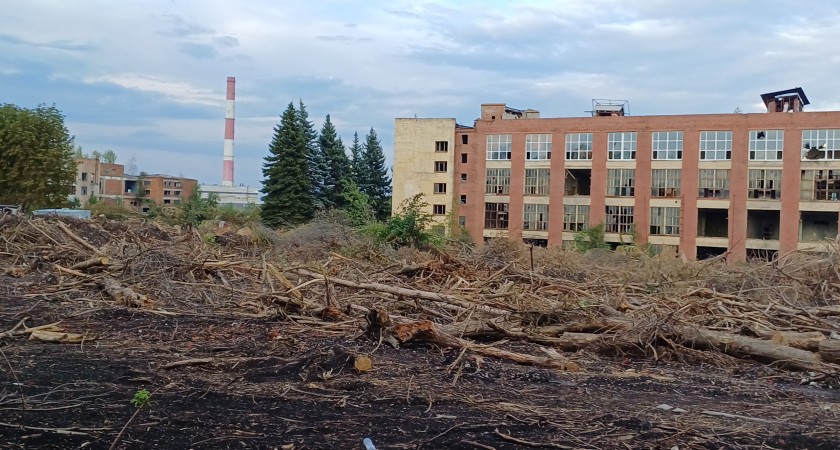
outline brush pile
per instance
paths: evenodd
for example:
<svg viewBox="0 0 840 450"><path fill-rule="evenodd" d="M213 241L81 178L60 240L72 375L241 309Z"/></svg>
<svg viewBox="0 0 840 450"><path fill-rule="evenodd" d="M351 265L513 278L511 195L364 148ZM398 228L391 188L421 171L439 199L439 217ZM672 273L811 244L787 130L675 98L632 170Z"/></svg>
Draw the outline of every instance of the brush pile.
<svg viewBox="0 0 840 450"><path fill-rule="evenodd" d="M213 314L253 317L278 316L324 335L363 337L396 347L413 340L516 362L565 370L587 370L569 358L569 352L584 351L606 354L636 354L658 359L663 352L692 353L709 350L789 369L834 376L840 368L840 254L789 254L776 261L727 264L721 258L692 263L672 257L652 257L639 253L589 252L585 254L528 247L501 239L477 249L454 242L445 250L392 249L371 243L339 223L317 222L282 235L258 227L200 232L138 221L110 222L104 220L34 219L6 216L0 219L0 270L7 281L5 295L71 302L98 296L113 307L160 315ZM505 350L505 344L511 340L535 343L539 351L532 354ZM19 329L0 334L0 340L21 334ZM70 334L67 341L78 342L81 338Z"/></svg>

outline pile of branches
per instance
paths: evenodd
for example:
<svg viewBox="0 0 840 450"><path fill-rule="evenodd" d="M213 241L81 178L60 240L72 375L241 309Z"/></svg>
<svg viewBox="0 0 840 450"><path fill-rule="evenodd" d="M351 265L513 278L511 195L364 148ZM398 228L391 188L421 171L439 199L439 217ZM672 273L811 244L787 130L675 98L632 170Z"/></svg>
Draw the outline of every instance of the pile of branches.
<svg viewBox="0 0 840 450"><path fill-rule="evenodd" d="M162 315L202 312L257 317L278 316L316 333L362 337L397 347L411 341L458 349L526 364L580 371L567 352L586 351L603 354L631 353L658 357L658 349L716 351L797 371L836 374L840 368L840 255L792 253L773 261L727 264L722 258L698 262L633 253L591 252L583 254L554 249L531 248L500 239L477 249L454 241L447 250L390 249L368 241L340 225L311 224L284 235L256 236L267 230L199 232L139 221L117 223L104 220L30 219L9 216L0 219L0 268L7 276L20 278L7 294L73 301L95 297L112 305ZM506 340L536 343L537 352L521 353L503 349Z"/></svg>

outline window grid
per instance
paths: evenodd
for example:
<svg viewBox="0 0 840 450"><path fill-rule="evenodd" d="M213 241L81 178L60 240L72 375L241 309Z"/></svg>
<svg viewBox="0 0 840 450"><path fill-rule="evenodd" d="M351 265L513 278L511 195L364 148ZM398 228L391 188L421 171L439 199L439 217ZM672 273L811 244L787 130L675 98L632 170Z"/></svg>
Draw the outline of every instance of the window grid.
<svg viewBox="0 0 840 450"><path fill-rule="evenodd" d="M436 141L435 144L435 152L447 152L448 150L448 141Z"/></svg>
<svg viewBox="0 0 840 450"><path fill-rule="evenodd" d="M550 169L525 169L525 195L549 195L550 173Z"/></svg>
<svg viewBox="0 0 840 450"><path fill-rule="evenodd" d="M549 205L541 204L524 204L524 219L523 230L529 230L546 231L548 230L549 210Z"/></svg>
<svg viewBox="0 0 840 450"><path fill-rule="evenodd" d="M636 156L637 134L636 132L626 132L624 133L609 133L608 138L608 160L635 160Z"/></svg>
<svg viewBox="0 0 840 450"><path fill-rule="evenodd" d="M589 225L590 205L564 205L564 218L563 227L564 231L568 231L577 232L589 229Z"/></svg>
<svg viewBox="0 0 840 450"><path fill-rule="evenodd" d="M447 190L446 187L446 183L434 183L434 193L437 194L445 194Z"/></svg>
<svg viewBox="0 0 840 450"><path fill-rule="evenodd" d="M446 209L445 205L433 205L433 214L436 215L446 215L445 211Z"/></svg>
<svg viewBox="0 0 840 450"><path fill-rule="evenodd" d="M510 134L506 134L502 135L487 135L486 160L511 160L511 146L512 138Z"/></svg>
<svg viewBox="0 0 840 450"><path fill-rule="evenodd" d="M566 160L592 160L592 133L570 133L566 135Z"/></svg>
<svg viewBox="0 0 840 450"><path fill-rule="evenodd" d="M486 169L486 187L485 192L486 194L501 195L508 195L510 187L510 173L511 169Z"/></svg>
<svg viewBox="0 0 840 450"><path fill-rule="evenodd" d="M701 131L700 136L700 160L731 160L732 138L732 131Z"/></svg>
<svg viewBox="0 0 840 450"><path fill-rule="evenodd" d="M605 206L606 213L605 232L627 234L632 233L634 228L633 221L634 207L626 206Z"/></svg>
<svg viewBox="0 0 840 450"><path fill-rule="evenodd" d="M508 229L508 218L509 204L505 203L485 203L485 229Z"/></svg>
<svg viewBox="0 0 840 450"><path fill-rule="evenodd" d="M824 130L803 130L802 143L802 160L827 159L840 159L840 129L836 129Z"/></svg>
<svg viewBox="0 0 840 450"><path fill-rule="evenodd" d="M699 169L699 192L698 197L703 198L729 198L730 169Z"/></svg>
<svg viewBox="0 0 840 450"><path fill-rule="evenodd" d="M635 195L635 169L608 169L607 174L607 197L631 197Z"/></svg>
<svg viewBox="0 0 840 450"><path fill-rule="evenodd" d="M764 161L773 161L782 160L782 156L784 136L784 130L769 130L765 131L750 131L749 156L749 160Z"/></svg>
<svg viewBox="0 0 840 450"><path fill-rule="evenodd" d="M782 170L749 169L748 194L748 198L757 199L780 199Z"/></svg>
<svg viewBox="0 0 840 450"><path fill-rule="evenodd" d="M552 134L528 134L526 137L526 160L551 160L552 140Z"/></svg>
<svg viewBox="0 0 840 450"><path fill-rule="evenodd" d="M650 232L651 235L679 235L680 208L676 207L651 207Z"/></svg>
<svg viewBox="0 0 840 450"><path fill-rule="evenodd" d="M681 169L652 169L651 186L651 197L681 197Z"/></svg>
<svg viewBox="0 0 840 450"><path fill-rule="evenodd" d="M467 174L461 174L461 183L466 183L467 181Z"/></svg>
<svg viewBox="0 0 840 450"><path fill-rule="evenodd" d="M445 161L436 161L434 164L435 172L447 172L447 162Z"/></svg>
<svg viewBox="0 0 840 450"><path fill-rule="evenodd" d="M652 160L682 160L683 138L683 131L670 131L668 132L652 132Z"/></svg>
<svg viewBox="0 0 840 450"><path fill-rule="evenodd" d="M800 191L802 200L825 200L836 201L840 200L840 170L803 170L801 173L801 184Z"/></svg>

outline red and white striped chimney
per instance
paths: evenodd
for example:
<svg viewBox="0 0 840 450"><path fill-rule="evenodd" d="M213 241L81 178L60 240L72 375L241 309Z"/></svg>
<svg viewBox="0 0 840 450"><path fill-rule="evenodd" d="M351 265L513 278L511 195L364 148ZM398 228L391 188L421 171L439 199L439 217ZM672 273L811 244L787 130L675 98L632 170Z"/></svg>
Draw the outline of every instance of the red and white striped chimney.
<svg viewBox="0 0 840 450"><path fill-rule="evenodd" d="M223 177L222 186L233 186L234 176L234 139L235 81L235 77L227 77L227 84L225 126L224 156L223 169Z"/></svg>

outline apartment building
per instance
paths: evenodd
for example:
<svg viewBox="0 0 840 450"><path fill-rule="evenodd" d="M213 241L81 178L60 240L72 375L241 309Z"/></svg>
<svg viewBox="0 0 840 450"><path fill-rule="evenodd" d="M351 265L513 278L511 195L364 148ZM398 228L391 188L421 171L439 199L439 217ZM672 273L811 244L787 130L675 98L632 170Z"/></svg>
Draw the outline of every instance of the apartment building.
<svg viewBox="0 0 840 450"><path fill-rule="evenodd" d="M125 174L123 165L101 163L98 159L90 158L77 158L78 166L76 180L71 197L78 198L83 205L87 203L92 195L96 195L101 201L120 203L126 207L136 208L146 212L150 209L143 199L150 200L165 207L174 207L190 196L197 185L197 180L183 178L165 174L150 174L139 176ZM141 199L137 198L139 192Z"/></svg>
<svg viewBox="0 0 840 450"><path fill-rule="evenodd" d="M406 198L423 192L440 224L465 227L477 240L505 237L543 245L563 245L572 242L576 233L603 222L607 241L617 245L635 238L637 244L650 243L656 251L676 251L694 260L728 252L735 259L801 250L824 251L837 236L840 211L840 112L804 112L809 102L801 87L762 95L767 113L651 116L629 116L627 102L594 101L591 118L540 118L538 111L513 109L503 104L482 104L480 118L471 126L457 125L454 119L396 119L393 208Z"/></svg>

